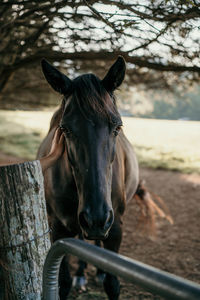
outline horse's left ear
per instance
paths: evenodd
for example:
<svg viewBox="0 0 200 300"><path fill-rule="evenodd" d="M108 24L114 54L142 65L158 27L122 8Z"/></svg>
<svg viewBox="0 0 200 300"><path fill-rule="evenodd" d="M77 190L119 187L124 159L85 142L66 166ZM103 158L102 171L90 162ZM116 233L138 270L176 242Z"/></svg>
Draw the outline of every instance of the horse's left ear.
<svg viewBox="0 0 200 300"><path fill-rule="evenodd" d="M120 86L123 81L125 76L126 66L124 58L121 56L119 56L115 63L112 65L107 74L102 81L103 84L107 91L112 92L117 88Z"/></svg>

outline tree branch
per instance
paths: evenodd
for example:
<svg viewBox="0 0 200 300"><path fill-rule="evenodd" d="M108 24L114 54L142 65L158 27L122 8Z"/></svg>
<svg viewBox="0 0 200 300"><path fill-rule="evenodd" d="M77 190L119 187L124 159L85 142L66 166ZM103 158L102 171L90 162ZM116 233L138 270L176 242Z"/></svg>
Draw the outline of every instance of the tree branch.
<svg viewBox="0 0 200 300"><path fill-rule="evenodd" d="M145 57L141 58L136 56L131 56L126 52L121 51L111 52L100 51L102 52L89 51L91 52L85 51L73 53L63 53L55 51L51 51L39 52L29 57L22 59L18 61L12 66L11 65L9 69L14 71L15 70L26 65L26 64L30 64L38 61L44 57L56 61L60 61L69 59L73 61L76 60L106 60L112 61L116 57L120 55L124 57L127 62L134 64L140 67L150 68L150 69L168 72L170 71L179 72L191 71L200 74L200 67L194 66L190 66L174 64L170 64L165 65L161 63L151 62L147 59Z"/></svg>

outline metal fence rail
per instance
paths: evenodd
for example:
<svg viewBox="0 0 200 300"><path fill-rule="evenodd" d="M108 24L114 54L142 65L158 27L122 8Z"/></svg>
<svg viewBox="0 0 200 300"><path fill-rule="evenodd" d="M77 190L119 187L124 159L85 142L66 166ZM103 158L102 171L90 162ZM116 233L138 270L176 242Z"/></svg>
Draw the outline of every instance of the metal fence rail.
<svg viewBox="0 0 200 300"><path fill-rule="evenodd" d="M74 255L82 260L92 264L105 271L120 277L149 291L155 293L168 299L175 299L200 300L200 285L163 271L123 256L87 243L81 240L69 238L68 239L59 240L54 243L49 251L45 262L43 274L43 300L58 300L58 276L60 264L63 257L66 253Z"/></svg>

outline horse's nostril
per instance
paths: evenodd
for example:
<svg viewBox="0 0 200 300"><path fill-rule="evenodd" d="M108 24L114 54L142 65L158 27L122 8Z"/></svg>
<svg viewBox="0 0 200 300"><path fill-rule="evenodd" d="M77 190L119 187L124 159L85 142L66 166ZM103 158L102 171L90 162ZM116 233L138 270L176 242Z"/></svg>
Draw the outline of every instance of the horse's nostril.
<svg viewBox="0 0 200 300"><path fill-rule="evenodd" d="M114 219L113 210L110 210L107 217L106 221L104 225L104 228L109 228L112 224Z"/></svg>
<svg viewBox="0 0 200 300"><path fill-rule="evenodd" d="M92 227L92 221L89 216L86 212L81 212L79 216L79 220L80 226L84 229L88 229Z"/></svg>
<svg viewBox="0 0 200 300"><path fill-rule="evenodd" d="M89 213L85 210L79 213L79 223L81 227L85 234L86 233L95 236L101 235L102 236L108 231L112 224L114 219L113 212L112 208L111 210L108 210L105 214L105 212L101 214L97 215L91 214Z"/></svg>

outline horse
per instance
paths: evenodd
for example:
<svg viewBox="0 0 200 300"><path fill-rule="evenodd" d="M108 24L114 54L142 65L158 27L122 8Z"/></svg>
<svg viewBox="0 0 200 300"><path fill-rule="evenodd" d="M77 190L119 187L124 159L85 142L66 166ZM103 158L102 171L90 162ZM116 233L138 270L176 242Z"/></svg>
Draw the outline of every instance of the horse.
<svg viewBox="0 0 200 300"><path fill-rule="evenodd" d="M42 70L47 81L53 89L63 95L63 99L59 108L54 114L50 123L49 131L39 148L37 158L41 158L48 154L55 131L59 126L65 135L65 148L62 155L55 164L44 173L44 184L48 216L50 221L52 242L62 238L81 236L85 239L94 240L98 245L100 240L105 249L118 252L122 238L123 216L127 203L135 196L139 183L139 170L137 158L132 146L124 135L122 128L122 120L117 108L114 92L124 80L126 67L123 57L119 56L102 80L93 74L85 74L71 80L43 58L42 63ZM72 284L72 280L69 272L67 256L61 263L59 278L59 294L61 300L66 299ZM106 273L103 283L108 299L118 300L120 292L120 283L116 276ZM82 273L83 265L79 270L78 274Z"/></svg>

